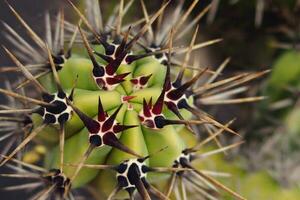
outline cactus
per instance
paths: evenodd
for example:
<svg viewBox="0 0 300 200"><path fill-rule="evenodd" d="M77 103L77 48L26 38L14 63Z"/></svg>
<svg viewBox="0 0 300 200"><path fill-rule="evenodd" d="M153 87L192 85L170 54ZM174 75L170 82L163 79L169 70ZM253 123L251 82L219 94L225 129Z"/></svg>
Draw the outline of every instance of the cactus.
<svg viewBox="0 0 300 200"><path fill-rule="evenodd" d="M193 166L192 161L229 150L238 146L243 142L223 146L217 138L225 132L241 136L229 127L232 121L224 125L205 112L203 107L207 105L244 103L261 100L265 97L231 98L246 90L240 85L262 76L268 72L244 73L220 80L218 78L230 59L225 60L215 71L189 64L192 51L219 42L220 38L196 44L198 29L196 25L209 9L209 5L192 20L187 19L199 1L192 1L187 10L183 11L183 1L179 1L175 8L170 8L173 14L166 14L167 7L172 7L170 1L164 1L156 12L149 14L143 1L141 5L144 16L139 20L126 25L121 22L132 5L133 0L126 4L121 0L105 25L103 22L98 0L86 0L86 15L69 0L69 5L79 17L78 23L65 22L63 9L59 12L52 28L49 14L45 14L46 28L46 41L34 32L17 11L7 2L8 7L36 44L31 45L12 28L8 24L4 24L7 37L15 47L15 51L3 48L16 67L2 68L1 72L21 72L26 78L12 88L0 89L1 93L12 99L13 104L1 107L1 125L11 131L1 130L3 136L1 140L10 140L2 153L1 166L6 166L12 169L14 173L1 175L14 178L35 179L31 184L20 186L9 186L5 189L27 189L39 191L32 195L32 199L72 199L85 193L76 192L87 188L94 197L112 199L116 197L134 199L137 193L144 199L156 198L160 199L181 198L186 199L187 193L196 191L204 198L215 199L222 196L222 190L239 199L245 198L224 185L215 178L218 174L199 169ZM45 156L26 162L26 154L22 156L23 149L29 145L46 149ZM195 29L189 45L183 47L176 45L191 29ZM203 146L214 140L219 147L206 153L201 152ZM206 130L208 136L204 138L205 134L197 130ZM187 183L192 184L194 189L186 188ZM183 61L179 61L181 54L185 55ZM23 139L16 140L15 134ZM129 195L120 192L126 190Z"/></svg>

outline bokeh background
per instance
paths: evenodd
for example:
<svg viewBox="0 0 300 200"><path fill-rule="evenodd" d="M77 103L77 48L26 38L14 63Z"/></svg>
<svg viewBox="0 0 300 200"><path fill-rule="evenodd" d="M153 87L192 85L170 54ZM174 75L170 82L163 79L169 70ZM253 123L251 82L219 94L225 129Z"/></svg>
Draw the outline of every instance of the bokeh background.
<svg viewBox="0 0 300 200"><path fill-rule="evenodd" d="M228 56L232 60L222 76L226 77L230 74L271 69L270 73L263 78L252 82L248 95L258 95L269 96L266 100L256 103L208 107L206 109L220 121L225 122L237 116L234 128L242 134L246 141L243 146L224 155L219 155L201 164L210 169L231 173L232 177L220 179L227 185L249 199L254 200L271 200L275 199L290 200L300 199L300 105L299 97L300 93L300 0L201 0L194 12L194 16L212 1L212 9L200 23L200 32L198 42L218 38L223 38L223 42L196 52L201 66L210 66L215 69ZM47 9L54 15L60 7L65 7L67 18L71 20L76 17L73 11L63 0L11 0L11 4L17 9L38 34L43 35L43 14ZM18 31L23 32L22 28L8 9L4 2L0 0L0 20L5 21ZM118 1L102 1L104 13L109 14L113 7ZM128 12L128 18L135 19L142 15L139 3L135 3L135 13ZM150 12L160 7L160 0L145 1ZM1 49L0 55L0 66L12 65ZM1 199L23 199L16 194L8 194L0 191ZM0 75L0 85L7 79L16 79L8 73ZM223 145L232 142L232 137L221 137ZM0 33L0 43L10 48L8 43ZM0 178L0 187L7 183ZM0 102L4 103L5 99L1 97ZM83 3L77 0L78 5Z"/></svg>

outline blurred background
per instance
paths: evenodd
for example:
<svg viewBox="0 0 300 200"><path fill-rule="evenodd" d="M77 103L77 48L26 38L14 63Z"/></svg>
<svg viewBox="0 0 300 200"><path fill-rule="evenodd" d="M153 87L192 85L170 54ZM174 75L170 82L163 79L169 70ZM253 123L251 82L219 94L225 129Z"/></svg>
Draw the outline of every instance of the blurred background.
<svg viewBox="0 0 300 200"><path fill-rule="evenodd" d="M244 136L246 143L239 148L225 155L216 156L200 165L205 165L208 169L225 172L230 172L233 176L222 180L227 185L249 199L264 200L280 199L285 200L295 200L300 199L300 104L299 96L300 91L300 0L201 0L194 12L194 16L212 2L212 9L201 22L198 40L199 42L217 38L223 38L223 42L201 50L197 51L201 66L210 66L215 69L225 59L230 56L231 60L222 76L227 77L233 74L271 69L268 75L258 80L251 82L251 87L247 96L261 95L268 96L266 100L254 103L209 107L205 108L220 121L225 122L237 116L233 128ZM9 2L21 13L23 18L32 26L34 30L43 36L44 13L47 9L54 15L60 7L65 7L67 18L71 20L75 17L73 10L62 0L13 0ZM2 0L0 6L0 20L4 21L20 32L24 31ZM134 7L135 12L128 12L128 19L138 19L138 16L142 16L140 5L137 0ZM101 1L104 13L109 14L114 6L118 1L113 0L109 1ZM146 1L149 12L156 10L161 4L160 0ZM7 66L11 64L1 48L0 57L0 66ZM10 48L8 41L0 34L1 43ZM233 142L230 137L221 138L223 144ZM0 80L13 77L9 73L0 75ZM17 196L8 196L7 199L17 199ZM0 178L0 186L6 185ZM77 0L77 6L83 3ZM5 101L1 97L0 102Z"/></svg>

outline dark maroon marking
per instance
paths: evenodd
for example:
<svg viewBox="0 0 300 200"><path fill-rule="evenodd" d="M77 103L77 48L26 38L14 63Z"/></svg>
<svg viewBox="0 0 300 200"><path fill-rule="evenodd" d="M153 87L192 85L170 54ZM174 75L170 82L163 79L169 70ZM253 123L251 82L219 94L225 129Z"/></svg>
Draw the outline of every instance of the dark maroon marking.
<svg viewBox="0 0 300 200"><path fill-rule="evenodd" d="M152 103L152 98L151 96L148 104L149 108L152 108L153 104Z"/></svg>
<svg viewBox="0 0 300 200"><path fill-rule="evenodd" d="M112 78L108 77L107 79L106 77L106 81L108 85L113 85L121 83L125 81L124 79L120 79Z"/></svg>
<svg viewBox="0 0 300 200"><path fill-rule="evenodd" d="M115 135L115 133L135 127L137 127L133 125L131 126L116 124L118 125L113 126L117 115L119 112L123 104L121 104L111 116L106 119L107 117L107 113L105 113L102 104L100 97L99 96L98 114L98 118L100 118L100 120L104 120L104 122L101 127L99 122L94 120L83 113L77 108L73 106L72 107L73 109L78 115L88 129L90 133L89 140L90 144L94 145L95 147L99 147L103 145L103 144L114 147L129 154L139 157L141 157L140 156L130 149L121 143ZM111 127L114 130L110 131ZM99 117L99 113L101 114ZM101 128L101 133L100 131Z"/></svg>
<svg viewBox="0 0 300 200"><path fill-rule="evenodd" d="M145 119L145 118L139 115L138 118L139 116L140 121L144 121Z"/></svg>
<svg viewBox="0 0 300 200"><path fill-rule="evenodd" d="M184 118L179 111L179 109L180 109L178 105L179 105L181 101L185 101L187 104L186 99L183 99L179 101L177 105L175 103L171 102L165 102L165 103L170 110L181 120L184 120ZM187 127L192 133L194 132L191 126L191 125L188 124Z"/></svg>
<svg viewBox="0 0 300 200"><path fill-rule="evenodd" d="M156 102L153 107L152 112L157 115L162 113L163 105L164 103L165 89L163 89L162 92L158 98Z"/></svg>
<svg viewBox="0 0 300 200"><path fill-rule="evenodd" d="M116 56L119 56L122 52L126 51L126 44L128 40L128 36L129 36L131 30L131 26L129 26L127 32L126 31L125 35L122 40L120 44L115 53Z"/></svg>
<svg viewBox="0 0 300 200"><path fill-rule="evenodd" d="M138 32L140 33L136 34L134 38L130 40L126 46L126 47L125 51L129 51L134 45L143 34L141 33L143 32Z"/></svg>
<svg viewBox="0 0 300 200"><path fill-rule="evenodd" d="M129 81L135 85L139 84L138 83L138 79L134 78L135 79L132 79Z"/></svg>
<svg viewBox="0 0 300 200"><path fill-rule="evenodd" d="M100 122L105 121L106 117L106 114L103 108L100 96L99 95L98 102L98 121Z"/></svg>
<svg viewBox="0 0 300 200"><path fill-rule="evenodd" d="M100 129L100 124L96 121L91 118L79 110L78 108L74 107L73 108L73 109L83 122L85 126L86 126L90 133L98 133Z"/></svg>
<svg viewBox="0 0 300 200"><path fill-rule="evenodd" d="M146 76L142 76L140 79L140 84L142 85L146 85L152 75L151 73L150 75Z"/></svg>
<svg viewBox="0 0 300 200"><path fill-rule="evenodd" d="M145 54L129 55L125 58L125 60L127 64L131 64L133 62L146 57L153 56L153 54L156 59L157 59L161 58L164 54L162 53L147 49L146 50L145 48L146 52ZM165 65L164 62L165 61L162 62L160 63ZM158 55L162 55L160 57L156 56Z"/></svg>
<svg viewBox="0 0 300 200"><path fill-rule="evenodd" d="M178 105L175 105L177 104L172 101L166 101L165 103L170 110L172 111L176 109L179 110L177 109Z"/></svg>
<svg viewBox="0 0 300 200"><path fill-rule="evenodd" d="M136 97L137 96L123 96L122 99L122 101L126 101L127 102Z"/></svg>
<svg viewBox="0 0 300 200"><path fill-rule="evenodd" d="M133 62L142 58L147 57L143 55L128 55L127 57L126 55L125 61L127 64L131 64Z"/></svg>
<svg viewBox="0 0 300 200"><path fill-rule="evenodd" d="M151 120L146 120L142 123L146 125L144 126L147 126L149 128L155 128L155 125L153 121Z"/></svg>
<svg viewBox="0 0 300 200"><path fill-rule="evenodd" d="M142 54L134 55L130 55L126 56L125 61L127 64L131 64L131 63L140 59L154 55L154 53L152 52L150 53Z"/></svg>
<svg viewBox="0 0 300 200"><path fill-rule="evenodd" d="M114 78L119 79L123 79L131 73L129 72L121 74L118 75L115 75Z"/></svg>
<svg viewBox="0 0 300 200"><path fill-rule="evenodd" d="M182 83L183 73L181 72L179 72L177 77L175 81L172 83L175 88L177 88L181 86L182 85L181 81Z"/></svg>
<svg viewBox="0 0 300 200"><path fill-rule="evenodd" d="M72 101L73 101L74 93L75 89L75 85L74 85L69 96L68 97L69 100ZM78 76L77 77L78 79Z"/></svg>
<svg viewBox="0 0 300 200"><path fill-rule="evenodd" d="M103 143L110 146L114 147L129 154L134 155L139 157L141 157L129 148L120 142L116 136L113 132L108 132L104 135L103 136Z"/></svg>
<svg viewBox="0 0 300 200"><path fill-rule="evenodd" d="M171 79L170 70L170 66L169 65L165 66L167 67L166 73L165 80L163 87L165 90L166 91L170 90L171 88Z"/></svg>
<svg viewBox="0 0 300 200"><path fill-rule="evenodd" d="M168 98L172 99L173 100L177 100L185 94L186 90L196 82L204 72L205 70L200 72L189 81L175 89L171 91L167 94Z"/></svg>
<svg viewBox="0 0 300 200"><path fill-rule="evenodd" d="M125 52L123 52L111 62L106 65L105 70L107 74L112 76L113 75L114 75L117 70L126 56L127 54L127 52L123 51Z"/></svg>
<svg viewBox="0 0 300 200"><path fill-rule="evenodd" d="M124 79L128 74L129 76L130 72L126 73L125 73L113 76L114 77L107 77L106 80L109 85L112 85L120 83L126 80Z"/></svg>
<svg viewBox="0 0 300 200"><path fill-rule="evenodd" d="M108 63L113 61L113 58L111 57L95 51L94 52L97 56L101 58L107 62L108 62Z"/></svg>
<svg viewBox="0 0 300 200"><path fill-rule="evenodd" d="M151 110L149 109L151 109L147 103L145 99L143 99L143 112L146 117L151 117Z"/></svg>
<svg viewBox="0 0 300 200"><path fill-rule="evenodd" d="M99 78L97 79L96 80L97 84L100 88L107 89L105 85L106 85L104 81L100 78Z"/></svg>
<svg viewBox="0 0 300 200"><path fill-rule="evenodd" d="M125 49L126 41L124 43L124 38L122 42L120 45L119 45L115 52L115 57L117 57L121 55L123 54L121 53L123 53Z"/></svg>
<svg viewBox="0 0 300 200"><path fill-rule="evenodd" d="M131 40L126 45L129 34L131 28L129 27L128 31L126 33L125 37L124 37L122 42L119 48L118 52L116 52L116 59L112 62L111 62L105 67L107 75L113 75L117 70L120 65L124 59L128 54L128 53L132 47L142 35L142 32L140 32Z"/></svg>
<svg viewBox="0 0 300 200"><path fill-rule="evenodd" d="M179 111L178 105L177 105L173 102L171 102L169 101L164 103L167 105L168 109L172 111L179 119L184 120L184 119L180 112ZM183 100L185 100L184 98Z"/></svg>
<svg viewBox="0 0 300 200"><path fill-rule="evenodd" d="M139 126L137 125L120 125L118 124L113 127L113 131L114 133L118 133L126 130L129 129L134 128Z"/></svg>
<svg viewBox="0 0 300 200"><path fill-rule="evenodd" d="M126 44L130 31L131 28L129 26L129 28L121 43L117 49L115 51L115 59L109 62L108 63L105 68L105 72L109 75L111 76L115 74L115 73L118 69L124 59L125 59L129 52L132 47L142 35L141 32L136 35L128 44Z"/></svg>
<svg viewBox="0 0 300 200"><path fill-rule="evenodd" d="M112 128L112 127L117 115L120 110L122 106L122 103L113 114L103 123L101 130L103 132L105 132Z"/></svg>

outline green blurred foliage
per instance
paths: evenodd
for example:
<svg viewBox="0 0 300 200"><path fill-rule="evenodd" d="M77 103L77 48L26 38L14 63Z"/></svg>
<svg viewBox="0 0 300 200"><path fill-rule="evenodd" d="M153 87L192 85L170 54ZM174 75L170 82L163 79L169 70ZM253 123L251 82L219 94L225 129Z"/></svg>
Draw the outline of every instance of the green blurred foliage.
<svg viewBox="0 0 300 200"><path fill-rule="evenodd" d="M291 93L287 91L288 87L292 87L299 88L300 84L300 52L294 50L290 50L290 51L285 52L277 58L272 67L272 72L267 84L266 93L269 97L272 102L279 100L286 97Z"/></svg>

